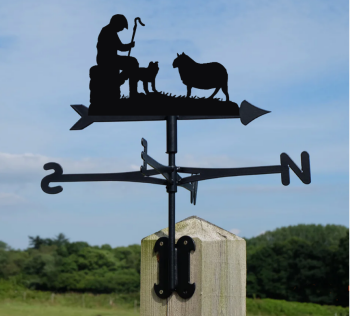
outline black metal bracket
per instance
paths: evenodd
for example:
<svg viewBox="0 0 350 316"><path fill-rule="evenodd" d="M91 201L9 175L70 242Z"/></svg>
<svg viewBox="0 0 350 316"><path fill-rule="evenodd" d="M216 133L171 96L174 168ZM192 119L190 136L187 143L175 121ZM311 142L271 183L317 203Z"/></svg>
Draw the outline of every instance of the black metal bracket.
<svg viewBox="0 0 350 316"><path fill-rule="evenodd" d="M159 163L151 157L145 152L143 152L141 153L141 157L144 161L144 165L142 166L141 166L140 170L143 175L145 175L147 170L144 166L146 164L147 167L147 164L154 168L154 169L158 171L159 174L163 175L165 179L167 179L169 184L173 184L173 183L171 179L171 174L174 170L174 168L173 167L165 166Z"/></svg>
<svg viewBox="0 0 350 316"><path fill-rule="evenodd" d="M169 251L168 247L169 243L168 237L162 237L157 240L153 251L158 254L157 258L159 265L159 284L154 284L154 290L157 296L163 299L167 298L171 295L173 291L176 291L181 298L188 299L192 297L195 291L195 283L189 283L190 279L190 252L195 250L195 242L190 236L182 236L175 245L176 252L175 271L175 289L170 289L169 274L169 268L168 255Z"/></svg>
<svg viewBox="0 0 350 316"><path fill-rule="evenodd" d="M144 176L148 176L147 164L153 168L158 171L158 173L163 175L168 182L168 184L174 184L171 178L171 174L173 171L173 167L165 166L159 163L147 154L148 146L147 140L143 138L141 140L141 144L144 148L144 152L141 152L141 157L144 161L143 165L140 167L140 171ZM196 200L198 187L198 181L189 182L180 184L181 180L182 182L182 177L176 172L176 183L180 186L190 191L191 195L191 199L190 200L191 204L196 204Z"/></svg>

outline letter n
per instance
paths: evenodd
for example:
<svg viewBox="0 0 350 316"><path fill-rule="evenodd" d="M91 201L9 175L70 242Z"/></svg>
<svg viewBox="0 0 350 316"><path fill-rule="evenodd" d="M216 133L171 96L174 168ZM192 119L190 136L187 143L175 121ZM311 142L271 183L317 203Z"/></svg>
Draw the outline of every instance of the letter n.
<svg viewBox="0 0 350 316"><path fill-rule="evenodd" d="M309 154L305 151L301 153L301 169L298 168L298 167L293 161L286 153L282 153L280 156L281 165L282 169L281 174L281 178L282 184L286 186L290 184L290 179L289 168L293 170L293 171L299 178L304 184L310 184L311 182L310 165Z"/></svg>

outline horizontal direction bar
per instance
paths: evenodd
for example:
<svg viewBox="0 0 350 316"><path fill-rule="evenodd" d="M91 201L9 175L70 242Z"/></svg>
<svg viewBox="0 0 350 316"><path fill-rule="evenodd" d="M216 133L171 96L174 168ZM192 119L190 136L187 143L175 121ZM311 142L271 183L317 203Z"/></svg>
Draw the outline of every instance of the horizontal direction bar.
<svg viewBox="0 0 350 316"><path fill-rule="evenodd" d="M178 167L177 172L190 173L196 173L197 175L187 177L183 178L179 181L179 185L191 182L217 178L236 176L256 175L265 174L272 174L281 173L282 169L281 165L275 165L273 166L252 167L240 168L200 168L182 167Z"/></svg>
<svg viewBox="0 0 350 316"><path fill-rule="evenodd" d="M160 173L156 170L147 170L144 175L139 171L119 173L86 174L63 174L63 169L59 164L55 163L48 163L44 165L44 170L49 170L53 169L55 172L43 178L41 183L41 187L43 191L49 194L55 194L59 193L64 189L60 186L50 187L49 184L53 182L80 182L103 181L118 181L135 182L156 184L163 185L167 185L167 181L163 179L149 177Z"/></svg>
<svg viewBox="0 0 350 316"><path fill-rule="evenodd" d="M68 174L62 175L58 181L51 181L54 182L79 182L102 181L116 181L137 182L151 183L156 184L165 185L167 184L166 180L155 178L146 177L142 175L138 170L134 172L116 173L94 174Z"/></svg>

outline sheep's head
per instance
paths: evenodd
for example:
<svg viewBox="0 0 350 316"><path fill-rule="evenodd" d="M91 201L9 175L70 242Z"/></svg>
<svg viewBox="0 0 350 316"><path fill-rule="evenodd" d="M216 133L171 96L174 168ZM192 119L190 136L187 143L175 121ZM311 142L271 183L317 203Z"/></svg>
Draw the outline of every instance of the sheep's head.
<svg viewBox="0 0 350 316"><path fill-rule="evenodd" d="M183 56L186 56L183 52L180 56L177 52L177 57L174 59L173 64L173 68L177 68L180 64L183 59Z"/></svg>

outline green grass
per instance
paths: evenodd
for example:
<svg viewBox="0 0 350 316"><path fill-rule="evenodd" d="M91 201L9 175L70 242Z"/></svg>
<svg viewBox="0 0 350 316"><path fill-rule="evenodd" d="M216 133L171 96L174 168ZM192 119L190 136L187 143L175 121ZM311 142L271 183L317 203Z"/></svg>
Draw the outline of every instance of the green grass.
<svg viewBox="0 0 350 316"><path fill-rule="evenodd" d="M110 315L121 316L135 316L139 315L139 293L127 294L103 294L95 295L88 293L70 293L54 294L50 292L36 291L27 289L20 285L16 285L0 280L0 316L7 316L66 316L106 316ZM289 302L281 300L265 299L254 299L246 298L247 316L342 316L349 315L349 307L345 308L338 306L325 306L309 303Z"/></svg>
<svg viewBox="0 0 350 316"><path fill-rule="evenodd" d="M56 294L52 302L50 294L45 298L41 295L29 299L27 295L25 301L23 297L0 299L0 316L57 316L61 315L68 316L106 316L110 315L121 316L139 316L139 306L135 308L129 303L125 303L117 304L110 301L109 295L93 295L72 293L70 294ZM280 300L265 299L257 300L247 298L247 316L335 316L333 315L342 316L349 315L349 308L345 308L334 306L324 306L308 303L288 302Z"/></svg>
<svg viewBox="0 0 350 316"><path fill-rule="evenodd" d="M253 299L247 298L246 301L247 310L247 314L250 313L251 315L272 316L335 316L333 315L342 316L349 315L349 307L345 308L338 306L333 306L321 305L310 303L290 302L282 300L264 299Z"/></svg>
<svg viewBox="0 0 350 316"><path fill-rule="evenodd" d="M139 311L135 312L133 309L125 307L115 307L110 309L96 308L69 307L63 306L58 306L43 304L31 305L19 302L0 302L0 315L3 316L99 316L107 316L111 315L118 316L135 316L139 315Z"/></svg>
<svg viewBox="0 0 350 316"><path fill-rule="evenodd" d="M0 302L0 315L3 316L84 316L107 316L111 315L118 316L139 316L139 310L126 305L116 306L112 306L109 308L96 307L84 308L80 306L64 306L48 303L36 303L30 302L26 303L16 301L6 300ZM314 304L288 302L268 299L258 300L247 299L247 316L302 316L321 316L326 315L335 316L333 315L342 316L348 315L348 310L332 306L322 306Z"/></svg>

